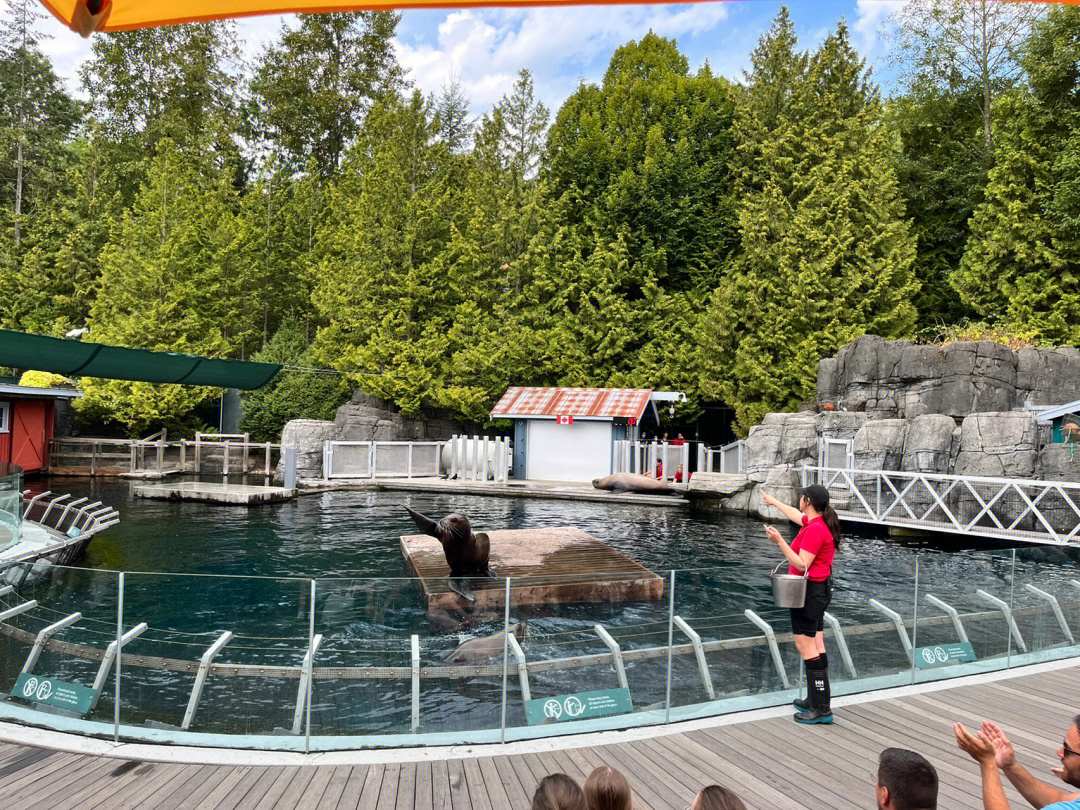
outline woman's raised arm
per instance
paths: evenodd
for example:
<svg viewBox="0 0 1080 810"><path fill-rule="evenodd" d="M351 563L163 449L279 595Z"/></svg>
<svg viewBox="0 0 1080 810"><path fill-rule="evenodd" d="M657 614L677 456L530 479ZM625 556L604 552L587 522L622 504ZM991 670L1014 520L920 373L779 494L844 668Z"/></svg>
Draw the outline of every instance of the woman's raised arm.
<svg viewBox="0 0 1080 810"><path fill-rule="evenodd" d="M780 510L789 520L801 526L803 514L797 508L783 503L762 490L762 496L763 502L767 505L773 506Z"/></svg>

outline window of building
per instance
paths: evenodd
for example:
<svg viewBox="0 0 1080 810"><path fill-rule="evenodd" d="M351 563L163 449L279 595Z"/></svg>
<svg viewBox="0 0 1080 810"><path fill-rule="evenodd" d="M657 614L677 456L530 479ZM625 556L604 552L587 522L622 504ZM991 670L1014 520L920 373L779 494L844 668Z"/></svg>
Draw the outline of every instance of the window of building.
<svg viewBox="0 0 1080 810"><path fill-rule="evenodd" d="M4 402L0 402L0 433L6 433L10 432L10 403Z"/></svg>

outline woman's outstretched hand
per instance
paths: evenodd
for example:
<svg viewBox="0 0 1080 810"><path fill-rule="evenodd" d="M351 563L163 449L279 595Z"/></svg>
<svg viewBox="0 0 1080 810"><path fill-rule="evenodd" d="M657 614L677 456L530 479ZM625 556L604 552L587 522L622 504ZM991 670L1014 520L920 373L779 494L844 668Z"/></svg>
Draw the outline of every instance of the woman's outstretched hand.
<svg viewBox="0 0 1080 810"><path fill-rule="evenodd" d="M773 542L779 545L783 538L779 531L774 526L768 525L765 529L767 537Z"/></svg>
<svg viewBox="0 0 1080 810"><path fill-rule="evenodd" d="M766 492L762 491L762 499L764 504L770 506L778 506L778 501L774 497L770 495Z"/></svg>

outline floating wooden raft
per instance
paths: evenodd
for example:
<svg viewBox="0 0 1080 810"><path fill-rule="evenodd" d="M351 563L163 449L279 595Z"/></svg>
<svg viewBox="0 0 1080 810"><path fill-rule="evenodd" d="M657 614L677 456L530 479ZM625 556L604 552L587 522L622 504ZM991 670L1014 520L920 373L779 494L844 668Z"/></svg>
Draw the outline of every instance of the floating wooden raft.
<svg viewBox="0 0 1080 810"><path fill-rule="evenodd" d="M489 531L491 546L490 563L499 579L487 580L471 579L469 583L477 601L467 607L475 609L504 605L505 577L511 577L511 605L539 605L578 602L604 602L663 599L663 578L576 527L555 528ZM449 571L442 548L437 540L424 534L401 537L402 552L410 570L420 581L429 610L465 608L465 600L450 590L447 581Z"/></svg>

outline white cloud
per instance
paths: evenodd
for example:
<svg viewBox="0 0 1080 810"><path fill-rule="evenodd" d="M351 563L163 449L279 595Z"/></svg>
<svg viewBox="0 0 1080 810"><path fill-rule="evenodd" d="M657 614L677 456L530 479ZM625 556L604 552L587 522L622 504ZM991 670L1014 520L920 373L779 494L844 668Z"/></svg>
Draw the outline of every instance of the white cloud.
<svg viewBox="0 0 1080 810"><path fill-rule="evenodd" d="M861 35L865 46L873 44L878 38L880 24L892 14L902 8L909 0L857 0L856 10L857 18L854 28Z"/></svg>
<svg viewBox="0 0 1080 810"><path fill-rule="evenodd" d="M458 76L475 110L487 109L509 90L519 69L528 68L533 72L540 98L555 107L573 90L579 78L596 79L614 48L651 30L667 37L691 37L710 31L727 18L728 10L721 3L706 3L687 6L606 6L550 7L526 10L454 11L438 26L436 42L411 44L400 39L396 42L400 62L408 69L411 80L423 91L437 93L451 75Z"/></svg>

